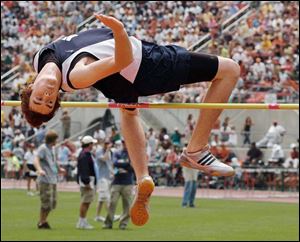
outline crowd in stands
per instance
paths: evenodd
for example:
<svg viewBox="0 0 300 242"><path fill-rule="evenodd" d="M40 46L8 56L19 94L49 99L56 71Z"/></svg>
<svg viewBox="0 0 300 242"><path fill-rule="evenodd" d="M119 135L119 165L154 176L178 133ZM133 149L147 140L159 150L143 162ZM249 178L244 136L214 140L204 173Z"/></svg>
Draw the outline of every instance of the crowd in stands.
<svg viewBox="0 0 300 242"><path fill-rule="evenodd" d="M245 102L254 103L263 102L267 99L270 102L288 102L290 103L299 101L299 2L273 2L271 3L263 3L257 10L253 11L246 21L242 21L239 25L225 32L223 32L220 26L216 26L216 34L211 34L212 39L207 48L201 51L209 53L231 58L238 62L241 68L241 75L236 87L231 96L230 102ZM205 94L208 87L207 83L187 86L178 93L174 94L168 94L154 98L161 99L167 102L175 102L179 101L188 102L200 102ZM266 98L265 94L270 94L270 99Z"/></svg>
<svg viewBox="0 0 300 242"><path fill-rule="evenodd" d="M252 140L251 129L252 124L251 117L247 117L243 127L237 128L245 132L241 133L244 142L240 146L237 142L238 133L235 127L232 125L229 117L225 117L224 120L218 120L215 125L211 133L210 144L212 153L223 162L235 167L237 172L236 177L242 178L242 174L241 169L254 168L261 168L265 169L274 168L286 168L299 169L299 144L295 142L290 145L290 149L283 150L282 143L284 136L286 132L284 127L274 121L262 139L257 141ZM149 161L149 168L157 184L162 185L176 186L183 184L182 170L178 160L180 154L190 138L195 126L195 119L191 113L187 118L184 130L175 128L171 130L164 127L159 130L155 130L150 128L144 132L147 140L147 153ZM32 147L36 148L43 142L47 129L44 124L38 129L28 126L18 108L12 108L8 115L8 119L3 120L1 132L1 153L2 175L7 178L22 178L26 171L24 164L26 153ZM69 127L64 124L64 129L61 135L59 145L56 152L57 158L62 166L67 172L66 180L74 179L74 169L76 166L76 160L80 150L80 137L70 139ZM101 155L105 142L110 144L112 152L117 151L122 148L121 134L115 122L110 122L108 126L97 126L93 132L92 136L99 141L95 153L96 157ZM61 118L62 122L70 121L70 117L68 113L64 111ZM244 145L245 155L237 152Z"/></svg>
<svg viewBox="0 0 300 242"><path fill-rule="evenodd" d="M232 58L241 64L242 75L231 98L231 102L263 102L265 96L256 94L253 98L251 93L268 92L276 93L287 102L291 102L298 97L298 78L299 56L298 51L299 29L298 18L299 2L287 2L265 3L237 27L228 32L222 32L221 24L245 6L248 2L234 1L225 2L219 1L212 2L198 1L182 1L176 2L168 1L164 2L160 1L125 1L99 2L95 1L55 2L46 1L42 2L32 1L3 1L1 5L1 45L2 49L1 62L1 75L20 64L19 74L10 85L2 86L2 99L19 100L18 94L21 85L32 80L33 76L33 70L31 65L33 54L43 46L61 36L76 33L78 25L98 11L114 16L123 22L129 34L148 41L152 41L161 44L177 44L186 48L190 47L206 34L210 34L212 39L206 52ZM208 87L208 83L200 83L186 86L176 93L152 96L147 101L170 102L201 102ZM92 88L88 91L82 89L73 94L62 94L62 100L106 101L104 97ZM100 25L93 24L87 27L93 28Z"/></svg>

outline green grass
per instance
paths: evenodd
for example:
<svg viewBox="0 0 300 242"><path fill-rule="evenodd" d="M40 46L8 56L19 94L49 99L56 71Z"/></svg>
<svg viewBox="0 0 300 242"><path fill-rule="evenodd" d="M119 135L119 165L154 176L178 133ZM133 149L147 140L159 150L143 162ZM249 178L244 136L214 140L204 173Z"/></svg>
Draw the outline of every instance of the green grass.
<svg viewBox="0 0 300 242"><path fill-rule="evenodd" d="M1 241L8 240L60 240L64 241L79 240L94 241L92 240L105 241L112 240L116 241L121 240L131 241L154 240L205 241L210 240L217 241L240 240L256 241L260 240L265 241L269 240L284 241L299 240L299 204L276 203L212 199L196 199L197 208L180 208L181 198L151 197L151 218L148 224L142 227L136 227L130 223L127 230L121 232L118 228L118 224L114 224L114 230L105 230L101 229L102 224L93 221L96 206L93 202L88 214L88 220L97 228L91 231L85 231L74 229L78 218L79 193L61 192L58 197L58 207L50 214L49 222L53 229L49 231L41 231L36 228L39 210L39 197L29 197L24 190L1 190ZM119 201L118 214L121 208L121 201Z"/></svg>

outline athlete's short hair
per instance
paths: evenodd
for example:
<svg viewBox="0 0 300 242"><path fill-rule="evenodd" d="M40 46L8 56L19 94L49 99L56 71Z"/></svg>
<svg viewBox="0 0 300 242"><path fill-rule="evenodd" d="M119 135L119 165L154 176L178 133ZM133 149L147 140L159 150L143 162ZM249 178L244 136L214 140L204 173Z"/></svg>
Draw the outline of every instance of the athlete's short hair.
<svg viewBox="0 0 300 242"><path fill-rule="evenodd" d="M32 88L27 83L24 88L22 90L20 95L21 99L21 108L22 112L25 117L25 118L30 125L34 127L38 127L41 125L45 122L47 122L51 119L52 119L56 112L60 106L60 98L58 94L53 110L48 114L43 114L30 110L29 105L29 103L30 97L32 93Z"/></svg>

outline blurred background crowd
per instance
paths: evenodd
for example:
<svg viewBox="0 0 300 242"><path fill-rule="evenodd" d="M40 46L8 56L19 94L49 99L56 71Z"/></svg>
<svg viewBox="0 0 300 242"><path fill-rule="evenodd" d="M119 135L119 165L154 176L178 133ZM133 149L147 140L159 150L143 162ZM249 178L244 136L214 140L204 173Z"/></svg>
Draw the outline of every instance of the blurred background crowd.
<svg viewBox="0 0 300 242"><path fill-rule="evenodd" d="M250 1L136 1L1 1L1 100L19 100L19 92L22 85L31 81L34 75L31 63L34 53L46 44L62 36L75 33L82 22L90 18L96 12L112 15L121 20L129 33L141 39L162 44L177 44L189 49L204 36L209 35L210 41L201 51L231 58L238 62L241 68L241 76L230 98L230 102L258 103L270 100L285 103L299 102L299 2L293 1L285 2L281 1L263 2L251 7L250 15L233 28L225 32L221 24L231 18L248 5ZM211 135L211 146L215 153L223 162L233 165L236 169L263 167L299 168L299 144L297 138L285 151L281 146L286 129L275 121L270 126L262 140L251 140L251 127L253 123L250 116L242 127L234 127L227 118L218 121ZM147 151L150 162L150 168L157 183L174 186L183 184L181 168L177 162L177 158L189 138L195 124L194 117L188 116L184 130L164 127L156 130L150 127L145 133L147 138ZM36 148L43 141L46 130L46 125L36 129L28 126L18 108L14 108L7 114L1 111L1 151L2 177L22 177L24 158L27 151L32 147ZM184 86L179 92L147 97L142 101L157 102L201 102L208 87L208 82ZM293 189L297 189L298 175L293 179L290 173L287 177L263 176L259 173L248 173L244 170L237 173L236 177L228 183L232 186L240 184L262 187L284 181ZM69 140L70 134L66 134L57 148L57 158L69 171L64 179L72 179L72 174L79 146L79 140ZM113 149L119 149L122 144L118 126L98 127L93 135L98 141L98 154L103 149L105 141L110 143ZM62 94L62 101L106 101L102 94L92 88L71 94ZM19 66L17 76L8 82L2 80L2 75ZM234 150L242 146L247 152L243 155L237 154ZM68 128L68 119L61 118L63 130ZM208 186L217 186L218 182L210 179ZM237 136L242 136L243 142L237 143ZM98 24L90 24L88 28L98 27ZM243 184L236 181L242 180Z"/></svg>
<svg viewBox="0 0 300 242"><path fill-rule="evenodd" d="M46 44L64 35L69 35L75 33L78 26L95 12L101 12L114 16L123 22L129 34L148 41L153 41L159 44L176 44L188 48L198 41L203 35L209 34L211 38L209 45L201 51L232 58L239 63L242 69L241 77L231 98L231 102L264 102L266 94L276 94L277 101L286 102L299 100L299 2L281 2L263 3L236 27L223 33L221 23L233 16L246 5L248 1L217 1L213 2L201 1L181 1L173 2L139 1L135 2L127 1L69 1L3 1L1 5L1 76L14 67L20 65L20 75L8 85L3 87L4 91L12 88L15 92L3 92L6 99L18 99L18 92L21 84L31 80L33 75L31 63L33 54ZM187 86L179 92L151 97L148 101L175 102L201 102L208 85L204 83ZM96 101L101 99L101 95L91 89L87 92L81 91L71 95L67 94L65 100L85 100ZM88 27L96 27L95 24Z"/></svg>

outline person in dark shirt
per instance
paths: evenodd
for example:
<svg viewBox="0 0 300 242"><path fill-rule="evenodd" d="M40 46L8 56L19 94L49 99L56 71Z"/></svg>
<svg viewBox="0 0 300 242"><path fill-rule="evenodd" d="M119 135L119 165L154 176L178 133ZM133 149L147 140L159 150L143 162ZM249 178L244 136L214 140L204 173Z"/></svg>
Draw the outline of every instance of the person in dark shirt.
<svg viewBox="0 0 300 242"><path fill-rule="evenodd" d="M81 141L82 145L82 150L78 156L77 171L77 181L80 186L81 197L80 212L80 216L78 222L76 226L79 229L93 229L93 227L88 223L86 218L89 207L94 198L96 189L97 179L97 172L98 170L97 165L91 153L93 146L98 141L89 136L84 136Z"/></svg>
<svg viewBox="0 0 300 242"><path fill-rule="evenodd" d="M244 166L256 166L260 163L263 156L263 155L262 151L258 148L256 147L256 143L252 141L251 146L247 153L247 157L244 163Z"/></svg>
<svg viewBox="0 0 300 242"><path fill-rule="evenodd" d="M131 165L130 166L130 161L126 145L123 139L122 141L123 146L122 150L116 152L113 157L114 165L114 172L115 172L111 190L111 199L108 211L108 214L105 220L103 228L107 229L111 229L113 224L115 212L120 195L122 199L123 212L120 218L119 229L126 229L130 216L129 211L132 200L134 181L134 171Z"/></svg>

